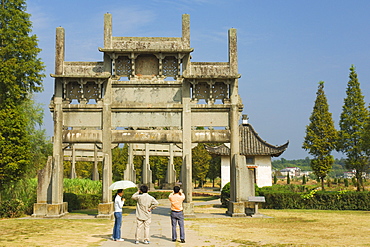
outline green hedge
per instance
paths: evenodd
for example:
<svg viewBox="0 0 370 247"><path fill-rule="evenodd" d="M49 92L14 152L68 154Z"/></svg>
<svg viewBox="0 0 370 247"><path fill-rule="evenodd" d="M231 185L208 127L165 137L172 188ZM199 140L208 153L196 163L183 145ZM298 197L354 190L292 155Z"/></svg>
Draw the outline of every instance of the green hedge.
<svg viewBox="0 0 370 247"><path fill-rule="evenodd" d="M80 194L68 193L64 193L63 197L63 201L68 203L68 211L70 212L73 210L86 209L97 208L99 203L101 202L102 195L92 194Z"/></svg>
<svg viewBox="0 0 370 247"><path fill-rule="evenodd" d="M361 210L370 211L370 192L368 191L361 192L353 191L318 191L314 186L296 185L272 185L274 186L260 188L256 188L256 195L263 196L265 197L266 202L261 204L263 208L272 209L310 209L333 210ZM221 192L221 201L223 206L227 207L230 197L230 185L228 182L223 188Z"/></svg>
<svg viewBox="0 0 370 247"><path fill-rule="evenodd" d="M262 208L275 209L309 209L332 210L363 210L367 211L370 210L370 192L366 191L365 192L347 191L332 192L320 191L313 190L306 193L300 192L296 192L266 191L260 192L259 196L265 196L266 202L262 204Z"/></svg>

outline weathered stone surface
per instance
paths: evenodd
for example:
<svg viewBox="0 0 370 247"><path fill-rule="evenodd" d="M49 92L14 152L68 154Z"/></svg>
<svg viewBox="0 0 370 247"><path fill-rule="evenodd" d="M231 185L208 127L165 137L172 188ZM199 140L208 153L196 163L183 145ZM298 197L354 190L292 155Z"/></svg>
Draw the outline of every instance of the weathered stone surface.
<svg viewBox="0 0 370 247"><path fill-rule="evenodd" d="M212 63L202 62L192 62L190 54L193 50L190 46L190 17L186 14L182 16L182 37L112 37L112 15L104 14L104 47L99 49L103 54L103 61L95 62L64 62L65 45L64 28L57 28L56 43L56 56L55 79L55 90L50 106L54 121L53 178L50 182L52 190L52 203L58 205L62 203L62 172L65 147L77 144L100 144L103 161L103 202L99 207L99 217L111 217L111 193L108 189L112 179L112 163L111 152L112 146L122 143L172 143L181 144L183 161L181 181L186 198L186 214L193 215L192 196L192 163L191 150L193 143L210 142L230 142L232 157L239 154L238 120L243 107L238 92L238 75L236 29L230 29L228 34L229 42L229 61ZM235 180L232 187L235 201L240 200L240 181L243 179L238 159L232 159L231 164ZM135 172L130 161L125 177L134 180ZM151 183L150 164L146 162L145 183ZM167 183L172 184L176 179L170 163ZM53 214L58 210L53 205L47 210ZM78 159L75 152L72 157L73 162ZM200 126L204 130L196 130Z"/></svg>

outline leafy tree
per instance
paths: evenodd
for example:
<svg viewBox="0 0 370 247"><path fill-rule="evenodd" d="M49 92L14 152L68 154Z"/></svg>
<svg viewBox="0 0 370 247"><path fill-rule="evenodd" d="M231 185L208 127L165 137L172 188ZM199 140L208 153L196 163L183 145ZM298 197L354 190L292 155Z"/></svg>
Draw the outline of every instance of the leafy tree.
<svg viewBox="0 0 370 247"><path fill-rule="evenodd" d="M41 50L37 46L37 39L35 35L30 35L31 29L30 15L25 12L26 5L24 0L1 0L0 5L0 109L0 190L6 185L23 177L31 171L35 161L32 154L32 138L30 129L34 127L33 123L28 116L27 107L31 95L35 92L40 92L43 90L42 83L43 74L41 73L44 68L43 64L37 56Z"/></svg>
<svg viewBox="0 0 370 247"><path fill-rule="evenodd" d="M288 171L287 176L287 184L290 184L291 179L290 178L290 173Z"/></svg>
<svg viewBox="0 0 370 247"><path fill-rule="evenodd" d="M369 120L369 113L365 106L364 97L361 92L360 85L353 64L350 69L349 80L347 85L346 96L342 110L339 125L340 125L339 138L337 149L347 155L346 164L346 169L356 170L355 176L357 180L357 190L359 191L364 188L362 179L362 175L366 170L368 166L368 158L364 149L364 141L363 137L365 132L365 125Z"/></svg>
<svg viewBox="0 0 370 247"><path fill-rule="evenodd" d="M197 181L199 181L199 187L203 187L203 182L205 179L209 169L210 164L211 156L205 148L203 143L199 143L197 146L192 149L192 167L193 179Z"/></svg>
<svg viewBox="0 0 370 247"><path fill-rule="evenodd" d="M119 147L112 149L112 166L113 178L112 176L113 181L117 181L122 180L124 176L124 172L126 168L126 165L128 161L128 145L125 144L123 147Z"/></svg>
<svg viewBox="0 0 370 247"><path fill-rule="evenodd" d="M324 179L328 173L331 169L334 162L334 159L331 153L335 148L335 144L338 138L338 134L334 126L334 122L332 118L324 91L324 81L319 82L318 90L316 94L317 95L314 106L313 111L310 117L310 124L306 128L306 135L303 144L302 148L309 151L308 152L315 157L311 161L311 167L315 174L321 181L321 186L324 191Z"/></svg>
<svg viewBox="0 0 370 247"><path fill-rule="evenodd" d="M167 169L168 163L168 157L160 156L151 156L150 159L150 164L153 176L153 180L154 182L157 181L157 185L160 186L161 183L164 183L166 176Z"/></svg>
<svg viewBox="0 0 370 247"><path fill-rule="evenodd" d="M30 93L43 91L42 82L43 74L41 73L44 68L43 64L37 56L41 50L38 47L36 35L30 35L32 26L29 14L25 12L26 8L26 4L24 0L1 0L0 13L0 57L1 61L0 66L0 106L7 102L18 102L28 98Z"/></svg>

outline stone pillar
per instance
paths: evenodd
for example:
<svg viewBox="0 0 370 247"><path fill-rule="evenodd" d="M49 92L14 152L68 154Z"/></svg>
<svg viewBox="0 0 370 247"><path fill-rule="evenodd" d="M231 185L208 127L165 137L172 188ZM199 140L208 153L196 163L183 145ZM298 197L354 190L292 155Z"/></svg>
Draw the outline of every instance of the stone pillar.
<svg viewBox="0 0 370 247"><path fill-rule="evenodd" d="M182 188L185 194L185 200L183 204L184 210L184 215L187 217L194 217L194 205L192 201L192 192L193 188L192 181L192 152L191 129L191 116L190 93L190 88L189 84L183 86L183 101L182 124L183 130L182 134L183 142L183 153L182 176Z"/></svg>
<svg viewBox="0 0 370 247"><path fill-rule="evenodd" d="M34 204L32 217L43 217L47 215L47 207L48 203L51 204L51 177L53 162L53 157L49 155L46 166L42 169L38 171L38 175L37 196L37 203Z"/></svg>
<svg viewBox="0 0 370 247"><path fill-rule="evenodd" d="M76 172L76 153L75 146L76 145L72 144L72 159L71 164L70 179L73 179L77 177Z"/></svg>
<svg viewBox="0 0 370 247"><path fill-rule="evenodd" d="M98 162L98 149L95 143L94 146L94 163L92 173L92 180L94 181L98 181L99 179Z"/></svg>
<svg viewBox="0 0 370 247"><path fill-rule="evenodd" d="M124 180L128 180L133 182L136 183L136 173L133 160L134 159L133 150L133 144L128 144L128 162L126 166L126 168L124 172Z"/></svg>
<svg viewBox="0 0 370 247"><path fill-rule="evenodd" d="M174 185L175 187L176 179L176 171L174 165L174 158L173 147L173 143L169 144L169 158L166 175L166 183L164 187L167 189L173 189Z"/></svg>
<svg viewBox="0 0 370 247"><path fill-rule="evenodd" d="M149 155L149 143L146 143L145 146L145 156L143 162L142 179L142 184L143 184L147 185L150 190L152 190L154 189L154 185L152 179L152 172L150 168Z"/></svg>
<svg viewBox="0 0 370 247"><path fill-rule="evenodd" d="M103 184L102 193L102 202L98 206L98 218L113 218L113 212L112 191L108 189L112 182L112 154L111 150L112 146L111 126L111 86L112 82L109 78L105 87L105 94L103 97L102 126L103 148L103 153L104 157L103 159L103 163L102 186Z"/></svg>
<svg viewBox="0 0 370 247"><path fill-rule="evenodd" d="M230 139L230 200L228 209L227 214L233 217L246 217L244 203L242 200L241 192L243 188L242 181L249 178L243 177L241 171L242 168L240 152L239 133L239 110L242 105L240 101L240 97L238 93L238 79L235 79L230 86L230 98L231 102L230 113L230 120L229 118L231 136ZM236 29L229 29L228 37L229 39L229 59L230 73L238 76L237 44L237 40Z"/></svg>
<svg viewBox="0 0 370 247"><path fill-rule="evenodd" d="M63 151L62 147L63 139L63 110L62 106L63 96L63 82L58 77L55 81L55 89L53 98L50 106L53 108L54 132L53 143L53 158L49 158L46 166L44 170L40 171L40 174L45 174L38 185L38 203L35 204L33 216L40 217L60 217L67 213L67 203L63 203ZM65 33L63 27L58 27L56 30L56 44L55 67L55 74L59 75L63 75L63 71L65 48Z"/></svg>
<svg viewBox="0 0 370 247"><path fill-rule="evenodd" d="M108 13L104 14L104 48L112 48L112 15Z"/></svg>
<svg viewBox="0 0 370 247"><path fill-rule="evenodd" d="M185 48L190 48L190 15L188 14L183 14L182 17L182 41Z"/></svg>

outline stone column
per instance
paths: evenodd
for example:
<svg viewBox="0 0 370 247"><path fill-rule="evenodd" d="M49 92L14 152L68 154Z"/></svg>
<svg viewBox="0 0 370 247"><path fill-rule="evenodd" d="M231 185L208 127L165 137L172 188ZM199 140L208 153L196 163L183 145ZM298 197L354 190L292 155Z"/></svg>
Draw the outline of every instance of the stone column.
<svg viewBox="0 0 370 247"><path fill-rule="evenodd" d="M182 17L182 41L185 48L190 48L190 15L188 14L183 14Z"/></svg>
<svg viewBox="0 0 370 247"><path fill-rule="evenodd" d="M124 174L124 180L128 180L133 182L136 183L136 173L133 160L134 159L133 150L133 144L128 144L128 164L127 162L126 168Z"/></svg>
<svg viewBox="0 0 370 247"><path fill-rule="evenodd" d="M53 98L50 105L53 109L54 130L53 145L53 158L49 159L45 169L45 173L50 175L50 177L43 177L44 180L38 184L38 193L39 203L35 204L33 216L40 217L60 217L67 213L67 203L63 203L63 151L62 147L63 139L63 109L62 104L63 98L63 80L56 78L55 81L55 89ZM55 74L59 75L63 75L63 71L65 48L65 33L63 27L58 27L56 30L56 43L55 66Z"/></svg>
<svg viewBox="0 0 370 247"><path fill-rule="evenodd" d="M174 186L176 182L176 171L174 165L174 158L173 147L173 143L169 144L169 158L166 175L166 182L165 187L168 189L172 189Z"/></svg>
<svg viewBox="0 0 370 247"><path fill-rule="evenodd" d="M71 164L70 179L73 179L77 177L76 172L76 153L75 146L76 145L72 144L72 159Z"/></svg>
<svg viewBox="0 0 370 247"><path fill-rule="evenodd" d="M146 143L145 146L145 156L143 162L142 179L142 184L143 184L147 185L150 190L152 190L154 189L154 185L152 179L152 172L150 166L149 157L149 143Z"/></svg>
<svg viewBox="0 0 370 247"><path fill-rule="evenodd" d="M241 162L239 136L239 110L241 105L240 98L238 91L238 79L235 79L230 86L230 98L231 102L229 124L230 122L230 130L231 134L230 141L230 200L228 209L227 214L236 217L246 217L244 203L241 197L242 184L242 180L249 179L242 176L241 169ZM228 34L229 42L229 58L230 74L237 76L238 74L237 47L237 40L236 29L230 29Z"/></svg>
<svg viewBox="0 0 370 247"><path fill-rule="evenodd" d="M98 149L96 145L96 142L94 145L94 164L92 172L92 180L94 181L98 181L99 179L98 162Z"/></svg>
<svg viewBox="0 0 370 247"><path fill-rule="evenodd" d="M112 146L111 107L111 88L112 82L109 78L105 87L105 95L103 96L102 127L103 147L102 149L104 157L103 160L103 165L102 184L103 186L102 191L103 193L102 198L102 202L98 206L98 218L113 218L113 212L112 191L108 189L112 182L112 154L111 150Z"/></svg>
<svg viewBox="0 0 370 247"><path fill-rule="evenodd" d="M194 217L194 205L192 201L192 192L193 188L192 181L192 158L191 123L191 116L190 93L190 88L188 83L186 86L184 84L183 88L187 88L189 90L182 90L187 92L187 95L184 95L183 100L182 124L183 130L182 136L183 140L183 153L182 176L182 188L185 194L185 200L183 204L184 210L184 215L187 217Z"/></svg>

